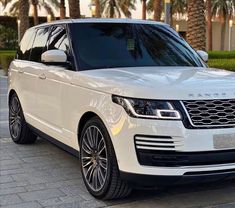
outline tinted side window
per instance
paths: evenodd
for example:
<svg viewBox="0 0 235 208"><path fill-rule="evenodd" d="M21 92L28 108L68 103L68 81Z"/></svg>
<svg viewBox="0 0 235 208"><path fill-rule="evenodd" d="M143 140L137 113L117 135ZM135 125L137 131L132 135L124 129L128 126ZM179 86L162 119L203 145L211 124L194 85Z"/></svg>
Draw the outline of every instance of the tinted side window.
<svg viewBox="0 0 235 208"><path fill-rule="evenodd" d="M34 29L30 29L28 30L27 30L22 40L21 41L20 46L18 50L16 58L18 59L25 60L29 60L31 48L34 40L35 35L35 31Z"/></svg>
<svg viewBox="0 0 235 208"><path fill-rule="evenodd" d="M42 28L37 30L36 36L34 41L30 57L30 61L41 62L41 57L42 53L46 50L46 43L48 39L49 33L49 27L45 28Z"/></svg>
<svg viewBox="0 0 235 208"><path fill-rule="evenodd" d="M51 31L50 39L48 45L48 50L57 49L63 50L68 56L69 52L69 43L66 31L66 29L62 27L53 27Z"/></svg>

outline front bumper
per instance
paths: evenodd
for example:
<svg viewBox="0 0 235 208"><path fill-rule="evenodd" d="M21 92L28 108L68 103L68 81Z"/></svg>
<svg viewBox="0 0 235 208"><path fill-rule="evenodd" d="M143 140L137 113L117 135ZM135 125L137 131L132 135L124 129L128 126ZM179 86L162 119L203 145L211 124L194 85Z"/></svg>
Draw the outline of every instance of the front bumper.
<svg viewBox="0 0 235 208"><path fill-rule="evenodd" d="M222 181L234 179L235 177L235 170L225 170L223 171L213 171L201 173L199 172L196 174L187 174L180 176L176 176L156 175L152 176L148 175L144 175L131 173L121 172L120 174L122 179L127 182L131 185L135 187L144 187L149 188L163 186L169 186L187 184L196 183L200 184L205 183Z"/></svg>
<svg viewBox="0 0 235 208"><path fill-rule="evenodd" d="M131 118L126 113L121 107L117 117L109 128L109 130L115 151L120 171L132 175L132 174L152 176L158 176L189 178L188 174L198 175L198 173L208 173L210 176L213 172L224 171L226 176L228 172L235 170L235 149L221 149L219 150L215 148L213 140L214 136L223 135L221 136L231 135L235 135L235 128L205 129L186 129L181 121L152 120ZM138 157L138 152L137 145L135 141L136 135L139 137L149 137L156 138L161 141L161 138L171 138L175 145L167 144L164 148L164 144L159 144L156 148L156 152L163 154L161 155L172 154L179 154L177 158L178 162L174 164L167 163L163 164L158 163L154 164L141 163ZM180 157L188 154L189 162L181 161ZM194 153L200 155L198 158L194 157ZM146 145L144 143L140 143L141 148ZM211 157L207 157L206 153L209 153ZM144 151L149 151L145 149Z"/></svg>

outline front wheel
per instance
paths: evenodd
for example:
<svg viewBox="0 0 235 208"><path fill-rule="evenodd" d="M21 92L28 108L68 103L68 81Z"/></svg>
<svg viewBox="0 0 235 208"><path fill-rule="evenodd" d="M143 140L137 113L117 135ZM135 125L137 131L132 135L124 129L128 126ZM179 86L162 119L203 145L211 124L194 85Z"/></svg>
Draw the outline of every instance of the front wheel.
<svg viewBox="0 0 235 208"><path fill-rule="evenodd" d="M114 150L108 133L104 125L98 117L94 117L87 122L82 131L80 143L80 160L81 168L84 181L86 186L88 190L94 197L107 200L117 198L121 198L125 197L130 194L131 190L127 183L121 180Z"/></svg>

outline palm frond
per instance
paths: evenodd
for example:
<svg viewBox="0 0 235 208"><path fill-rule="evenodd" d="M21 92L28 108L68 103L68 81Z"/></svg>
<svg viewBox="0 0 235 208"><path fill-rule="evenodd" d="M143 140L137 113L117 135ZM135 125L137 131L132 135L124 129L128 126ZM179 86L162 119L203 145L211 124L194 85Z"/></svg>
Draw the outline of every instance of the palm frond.
<svg viewBox="0 0 235 208"><path fill-rule="evenodd" d="M42 1L42 5L45 10L46 10L49 15L51 15L52 18L56 17L55 16L52 8L48 3L44 1L43 3Z"/></svg>
<svg viewBox="0 0 235 208"><path fill-rule="evenodd" d="M19 12L19 1L17 1L13 3L9 9L9 13L14 16L17 16Z"/></svg>

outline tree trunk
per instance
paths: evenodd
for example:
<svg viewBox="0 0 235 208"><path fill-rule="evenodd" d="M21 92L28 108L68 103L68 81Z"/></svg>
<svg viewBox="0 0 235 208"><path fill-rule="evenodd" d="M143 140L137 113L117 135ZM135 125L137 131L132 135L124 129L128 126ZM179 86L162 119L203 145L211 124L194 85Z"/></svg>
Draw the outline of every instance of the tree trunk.
<svg viewBox="0 0 235 208"><path fill-rule="evenodd" d="M65 19L66 17L66 13L65 0L60 0L60 19Z"/></svg>
<svg viewBox="0 0 235 208"><path fill-rule="evenodd" d="M161 20L162 6L162 0L154 0L153 5L154 14L154 18L152 18L156 21L160 21Z"/></svg>
<svg viewBox="0 0 235 208"><path fill-rule="evenodd" d="M145 20L146 20L146 12L147 8L146 4L146 0L142 0L142 19Z"/></svg>
<svg viewBox="0 0 235 208"><path fill-rule="evenodd" d="M110 6L110 18L114 18L115 10L114 6L115 8L115 4L114 0L112 0L109 2Z"/></svg>
<svg viewBox="0 0 235 208"><path fill-rule="evenodd" d="M31 1L33 8L33 15L34 25L38 25L39 24L38 11L38 0L33 0Z"/></svg>
<svg viewBox="0 0 235 208"><path fill-rule="evenodd" d="M222 17L221 22L221 46L220 47L223 52L225 48L225 39L226 25L226 18L224 17Z"/></svg>
<svg viewBox="0 0 235 208"><path fill-rule="evenodd" d="M170 23L172 27L173 25L173 14L174 16L173 11L173 0L170 0L171 5L170 10Z"/></svg>
<svg viewBox="0 0 235 208"><path fill-rule="evenodd" d="M23 36L25 32L29 27L29 1L27 0L19 0L19 12L20 28L20 38L22 39Z"/></svg>
<svg viewBox="0 0 235 208"><path fill-rule="evenodd" d="M188 17L187 36L187 40L192 47L197 50L206 50L206 28L205 15L204 0L188 0Z"/></svg>
<svg viewBox="0 0 235 208"><path fill-rule="evenodd" d="M213 38L212 35L212 4L211 0L207 0L207 22L208 38L208 50L211 51L212 51Z"/></svg>
<svg viewBox="0 0 235 208"><path fill-rule="evenodd" d="M96 18L100 18L101 17L100 8L100 0L95 0L95 5L96 9L95 12L95 16Z"/></svg>
<svg viewBox="0 0 235 208"><path fill-rule="evenodd" d="M72 18L77 19L75 18L80 18L81 14L80 16L80 0L68 0L69 4L69 8L70 18Z"/></svg>

